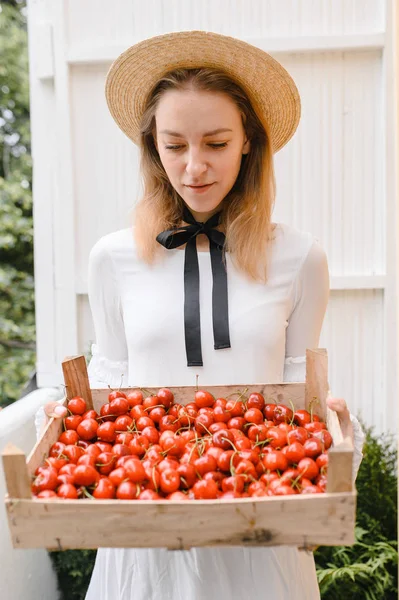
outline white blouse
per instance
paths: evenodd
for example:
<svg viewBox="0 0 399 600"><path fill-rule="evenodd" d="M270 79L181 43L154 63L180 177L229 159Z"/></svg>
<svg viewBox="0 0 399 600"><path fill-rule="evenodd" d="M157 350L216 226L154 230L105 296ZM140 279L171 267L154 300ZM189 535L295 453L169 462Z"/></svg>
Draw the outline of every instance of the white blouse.
<svg viewBox="0 0 399 600"><path fill-rule="evenodd" d="M325 253L313 236L278 223L271 251L268 284L253 282L236 268L227 253L229 317L231 348L220 350L213 349L212 308L211 303L212 277L209 251L198 252L200 272L201 341L204 367L187 367L184 336L183 304L184 300L184 249L162 250L163 258L150 267L138 259L131 229L126 229L104 236L92 249L89 262L89 296L96 336L89 376L102 388L108 384L120 385L123 373L123 385L150 386L194 385L198 373L200 385L282 382L288 376L301 372L293 366L304 362L305 348L316 348L328 300L329 278Z"/></svg>
<svg viewBox="0 0 399 600"><path fill-rule="evenodd" d="M92 387L195 385L197 373L200 386L220 384L248 384L305 380L305 348L317 348L329 294L329 276L325 252L314 237L284 224L277 224L270 250L269 276L267 284L254 282L241 273L227 254L229 316L231 349L214 350L212 320L212 276L209 252L199 252L201 329L203 367L187 367L184 334L184 249L162 250L162 258L150 267L138 258L131 229L125 229L105 236L96 243L91 252L89 263L89 296L96 336L89 372ZM228 548L194 548L188 551L169 551L162 549L99 549L86 600L181 600L244 599L315 600L319 598L313 555L293 547L257 548L232 547ZM357 420L352 416L355 435L355 473L360 463L363 435Z"/></svg>

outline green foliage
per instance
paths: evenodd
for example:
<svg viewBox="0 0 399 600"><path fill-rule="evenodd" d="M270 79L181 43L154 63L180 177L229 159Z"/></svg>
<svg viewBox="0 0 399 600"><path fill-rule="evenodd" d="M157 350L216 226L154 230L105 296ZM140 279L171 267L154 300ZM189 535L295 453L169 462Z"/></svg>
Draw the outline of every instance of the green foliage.
<svg viewBox="0 0 399 600"><path fill-rule="evenodd" d="M58 579L58 585L61 592L61 596L60 600L84 600L87 589L93 568L96 554L96 550L69 550L52 552L51 551L50 555L57 573Z"/></svg>
<svg viewBox="0 0 399 600"><path fill-rule="evenodd" d="M397 547L397 542L375 541L374 536L357 526L356 531L356 544L352 547L335 547L330 554L330 559L325 568L318 567L317 574L322 598L330 600L341 599L343 591L352 600L393 600L398 597L396 573L398 560Z"/></svg>
<svg viewBox="0 0 399 600"><path fill-rule="evenodd" d="M398 517L397 512L397 445L394 437L386 434L379 436L373 435L373 431L364 427L366 435L366 441L363 460L356 481L358 496L357 502L359 523L362 528L370 530L380 539L395 540L397 536Z"/></svg>
<svg viewBox="0 0 399 600"><path fill-rule="evenodd" d="M0 407L19 398L22 388L34 368L35 360L35 330L34 307L32 196L31 192L32 166L30 151L28 59L25 2L1 2L0 9L0 362L2 366L0 373Z"/></svg>
<svg viewBox="0 0 399 600"><path fill-rule="evenodd" d="M358 494L357 511L356 543L351 547L320 547L315 554L318 579L323 600L340 600L344 597L353 600L396 600L398 595L397 566L398 562L397 543L397 455L396 442L392 436L385 435L377 437L370 428L366 432L366 440L363 459L356 482Z"/></svg>

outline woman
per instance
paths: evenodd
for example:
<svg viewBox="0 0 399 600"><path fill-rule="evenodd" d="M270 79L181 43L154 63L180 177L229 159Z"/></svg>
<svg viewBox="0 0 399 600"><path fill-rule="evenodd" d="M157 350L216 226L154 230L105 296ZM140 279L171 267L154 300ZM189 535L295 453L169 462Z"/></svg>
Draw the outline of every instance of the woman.
<svg viewBox="0 0 399 600"><path fill-rule="evenodd" d="M108 74L106 92L109 109L120 128L140 147L144 192L135 212L134 227L105 236L92 249L89 266L89 297L97 336L89 371L92 387L194 385L198 373L200 386L304 380L305 348L317 348L329 293L328 270L325 252L311 235L271 221L275 191L272 155L290 140L299 122L300 102L296 86L284 68L267 54L238 40L204 32L183 32L156 37L131 47L116 60ZM86 599L91 600L196 600L208 598L311 600L319 598L313 555L293 547L259 548L229 547L169 552L163 549L99 549ZM342 399L330 399L330 406L337 410L344 430L351 435L354 424L357 466L361 456L361 430Z"/></svg>

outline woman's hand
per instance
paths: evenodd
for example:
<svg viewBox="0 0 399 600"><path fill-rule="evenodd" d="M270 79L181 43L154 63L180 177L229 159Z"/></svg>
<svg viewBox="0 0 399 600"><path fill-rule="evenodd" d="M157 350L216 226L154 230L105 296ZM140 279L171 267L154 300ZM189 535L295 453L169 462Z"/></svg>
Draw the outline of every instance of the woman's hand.
<svg viewBox="0 0 399 600"><path fill-rule="evenodd" d="M67 414L67 407L63 406L59 404L61 403L54 401L47 403L44 407L44 411L46 419L46 425L52 417L57 418L64 418Z"/></svg>
<svg viewBox="0 0 399 600"><path fill-rule="evenodd" d="M350 418L350 413L345 400L341 398L337 398L329 396L327 399L327 405L330 409L335 411L337 413L341 428L342 432L344 438L349 437L353 443L354 439L353 428Z"/></svg>

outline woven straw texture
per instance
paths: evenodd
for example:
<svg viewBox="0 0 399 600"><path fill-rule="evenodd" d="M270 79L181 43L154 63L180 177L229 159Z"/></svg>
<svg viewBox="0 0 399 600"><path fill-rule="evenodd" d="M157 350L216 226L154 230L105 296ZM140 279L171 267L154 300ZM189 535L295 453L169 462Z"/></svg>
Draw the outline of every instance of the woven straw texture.
<svg viewBox="0 0 399 600"><path fill-rule="evenodd" d="M177 68L190 68L207 67L219 69L230 75L246 92L258 116L269 132L270 140L274 152L280 150L294 134L300 120L300 97L294 81L285 69L267 53L247 43L231 37L203 31L189 31L161 35L145 40L129 48L116 59L109 70L106 81L106 98L110 112L121 130L136 144L140 145L140 135L139 126L148 96L158 81L165 73Z"/></svg>

